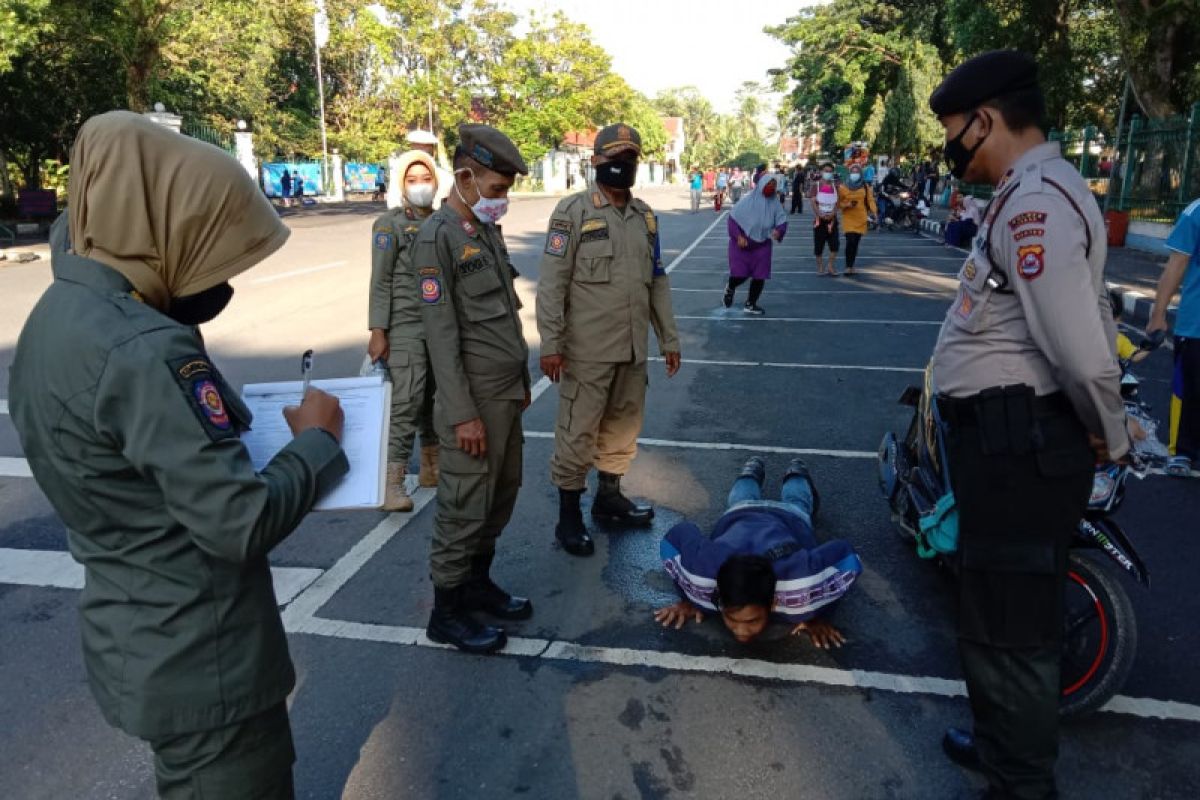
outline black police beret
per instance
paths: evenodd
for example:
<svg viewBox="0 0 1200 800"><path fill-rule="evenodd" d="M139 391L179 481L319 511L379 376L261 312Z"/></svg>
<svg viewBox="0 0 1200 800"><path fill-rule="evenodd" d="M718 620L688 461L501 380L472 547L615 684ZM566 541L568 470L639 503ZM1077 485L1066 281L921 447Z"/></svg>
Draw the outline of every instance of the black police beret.
<svg viewBox="0 0 1200 800"><path fill-rule="evenodd" d="M954 69L932 93L929 100L930 109L939 116L970 111L988 100L1007 93L1038 87L1037 63L1029 54L1015 50L998 50L981 54L963 63Z"/></svg>
<svg viewBox="0 0 1200 800"><path fill-rule="evenodd" d="M479 124L464 124L459 126L460 147L464 153L486 168L503 175L528 174L528 168L518 149L506 135L491 126Z"/></svg>
<svg viewBox="0 0 1200 800"><path fill-rule="evenodd" d="M597 134L594 144L594 153L601 155L608 155L626 150L633 150L639 157L642 153L641 138L637 130L623 123L619 123L605 127Z"/></svg>

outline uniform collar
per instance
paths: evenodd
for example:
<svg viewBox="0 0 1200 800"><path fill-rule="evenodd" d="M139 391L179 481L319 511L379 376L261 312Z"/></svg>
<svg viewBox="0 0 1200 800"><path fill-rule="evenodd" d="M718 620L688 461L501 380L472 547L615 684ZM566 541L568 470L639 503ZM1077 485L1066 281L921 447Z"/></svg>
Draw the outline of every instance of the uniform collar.
<svg viewBox="0 0 1200 800"><path fill-rule="evenodd" d="M631 190L629 193L629 200L623 209L612 204L607 196L594 181L589 186L589 202L592 208L599 210L611 206L616 213L624 215L636 210L634 206L636 199Z"/></svg>
<svg viewBox="0 0 1200 800"><path fill-rule="evenodd" d="M57 250L51 253L52 273L56 279L81 284L102 293L131 293L134 287L120 272L100 262L65 251Z"/></svg>
<svg viewBox="0 0 1200 800"><path fill-rule="evenodd" d="M443 213L452 224L467 235L473 238L478 238L482 225L478 222L469 220L460 215L449 203L443 203L438 213Z"/></svg>
<svg viewBox="0 0 1200 800"><path fill-rule="evenodd" d="M1028 149L1011 167L1008 174L1017 176L1029 166L1061 157L1061 148L1059 142L1053 141L1048 141Z"/></svg>

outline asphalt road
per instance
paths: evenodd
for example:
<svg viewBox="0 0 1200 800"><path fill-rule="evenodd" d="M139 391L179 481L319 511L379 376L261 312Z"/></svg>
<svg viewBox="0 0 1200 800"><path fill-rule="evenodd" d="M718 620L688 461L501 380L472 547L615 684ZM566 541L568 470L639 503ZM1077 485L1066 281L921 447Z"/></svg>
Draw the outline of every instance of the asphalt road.
<svg viewBox="0 0 1200 800"><path fill-rule="evenodd" d="M823 278L812 273L810 217L795 218L762 301L766 318L718 308L725 267L725 224L710 210L691 215L684 190L654 190L645 195L658 209L683 345L684 369L669 381L660 362L652 365L643 446L625 485L660 509L654 531L599 533L595 558L575 560L552 545L557 496L547 480L557 391L545 388L528 412L525 485L496 563L499 582L533 598L534 619L512 626L508 655L475 657L433 646L420 636L432 601L426 561L433 513L424 490L415 514L313 513L272 557L295 586L284 613L300 680L292 700L298 795L305 798L733 798L954 798L975 796L983 782L944 760L938 742L945 726L969 721L955 652L950 589L943 575L914 556L892 531L875 483L873 454L884 431L903 427L908 415L894 401L928 360L962 254L911 234L872 234L862 244L858 278ZM0 798L152 798L150 756L145 745L105 726L88 694L80 654L70 571L61 524L28 476L6 407L0 402L0 723ZM858 548L867 570L833 616L851 641L829 654L775 632L766 641L740 647L713 620L675 633L655 626L650 611L674 596L657 560L658 539L684 516L710 526L741 463L754 451L767 454L773 490L789 457L804 452L823 497L818 537L845 537ZM1120 517L1154 575L1152 592L1127 583L1140 623L1140 652L1119 706L1064 727L1059 775L1065 798L1192 798L1200 796L1200 639L1194 568L1200 555L1198 483L1152 477L1132 485ZM213 357L234 384L295 377L299 352L315 348L317 378L356 374L364 352L371 218L380 208L361 206L288 216L294 235L282 251L234 282L238 292L229 310L205 330ZM533 297L550 198L515 201L504 228L518 269L536 375ZM50 278L45 261L0 269L0 399L7 397L8 369L21 323ZM1145 393L1158 409L1166 409L1170 354L1162 351L1140 367Z"/></svg>

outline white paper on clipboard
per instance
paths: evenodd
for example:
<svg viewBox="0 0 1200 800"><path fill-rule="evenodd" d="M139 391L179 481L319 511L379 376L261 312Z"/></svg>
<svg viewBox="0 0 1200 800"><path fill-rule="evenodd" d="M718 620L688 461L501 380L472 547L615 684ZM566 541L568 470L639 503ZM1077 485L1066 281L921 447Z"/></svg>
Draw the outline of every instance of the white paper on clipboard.
<svg viewBox="0 0 1200 800"><path fill-rule="evenodd" d="M391 384L378 375L361 377L310 381L310 385L338 397L345 417L342 445L350 466L348 474L314 504L314 510L377 509L383 504L386 475L386 451L390 408ZM252 428L240 437L248 449L255 469L260 471L293 437L281 411L288 405L299 405L303 385L301 381L248 384L242 390L243 399L253 416Z"/></svg>

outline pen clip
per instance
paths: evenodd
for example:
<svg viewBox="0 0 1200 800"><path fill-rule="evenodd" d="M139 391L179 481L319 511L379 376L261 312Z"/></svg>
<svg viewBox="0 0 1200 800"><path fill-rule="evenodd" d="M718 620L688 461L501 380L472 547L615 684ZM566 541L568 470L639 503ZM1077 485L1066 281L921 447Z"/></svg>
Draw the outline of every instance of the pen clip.
<svg viewBox="0 0 1200 800"><path fill-rule="evenodd" d="M307 349L302 355L301 367L302 375L307 376L311 371L313 364L313 359L314 351L311 349Z"/></svg>

